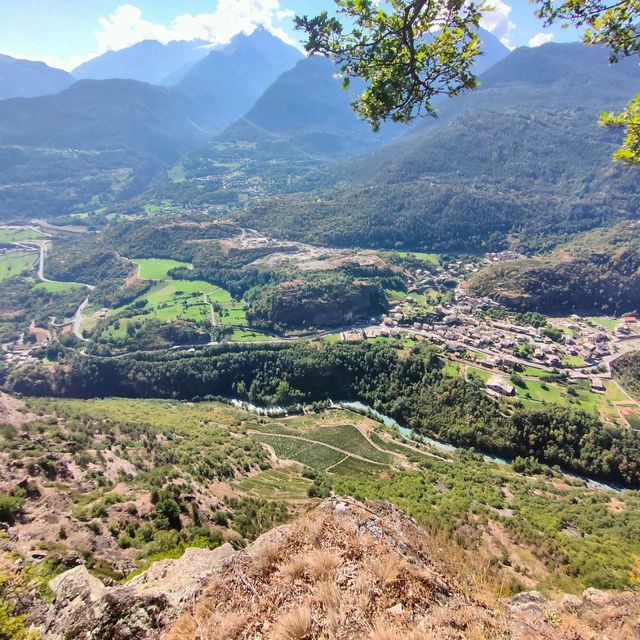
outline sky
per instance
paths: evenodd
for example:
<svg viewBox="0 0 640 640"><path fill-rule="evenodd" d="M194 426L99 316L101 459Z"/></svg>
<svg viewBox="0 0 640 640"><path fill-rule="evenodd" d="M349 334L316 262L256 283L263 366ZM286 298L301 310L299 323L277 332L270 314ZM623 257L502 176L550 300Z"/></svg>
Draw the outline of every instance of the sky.
<svg viewBox="0 0 640 640"><path fill-rule="evenodd" d="M296 14L314 15L333 6L333 0L129 0L0 0L0 52L15 57L44 61L53 66L70 70L79 64L109 50L118 50L145 39L154 39L166 42L172 40L201 38L217 44L224 44L241 31L250 32L257 26L263 26L290 43L299 43L300 37L293 27L292 17ZM526 0L490 0L493 10L484 14L482 25L509 47L538 46L550 41L561 42L578 40L578 34L572 29L562 29L559 25L545 30L541 21L534 16L534 7Z"/></svg>

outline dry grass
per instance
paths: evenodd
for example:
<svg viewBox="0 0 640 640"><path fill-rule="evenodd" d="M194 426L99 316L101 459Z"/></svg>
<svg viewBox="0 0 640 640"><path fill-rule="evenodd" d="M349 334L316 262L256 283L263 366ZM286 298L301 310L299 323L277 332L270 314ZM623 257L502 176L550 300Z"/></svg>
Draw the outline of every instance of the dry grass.
<svg viewBox="0 0 640 640"><path fill-rule="evenodd" d="M501 640L507 636L500 632L501 614L495 609L486 609L459 587L442 557L453 558L462 573L463 561L419 528L417 524L389 506L349 504L348 510L318 509L288 528L285 534L266 541L235 558L213 579L195 611L190 614L203 632L175 636L172 640L222 638L215 625L221 625L225 615L246 614L240 638L256 640L396 640L482 640L486 637ZM485 620L490 613L498 622L491 627ZM231 623L228 638L234 638L235 628ZM492 634L483 636L485 627L493 629Z"/></svg>
<svg viewBox="0 0 640 640"><path fill-rule="evenodd" d="M340 556L330 551L320 550L314 550L306 556L305 561L307 566L307 570L310 576L317 580L324 580L332 575L340 564Z"/></svg>
<svg viewBox="0 0 640 640"><path fill-rule="evenodd" d="M302 579L306 571L307 566L306 559L302 556L297 556L291 560L291 561L280 568L281 573L288 579L293 582Z"/></svg>
<svg viewBox="0 0 640 640"><path fill-rule="evenodd" d="M323 513L321 514L315 514L315 517L308 517L303 521L301 523L301 528L305 533L308 539L314 547L321 547L324 537L325 530L330 526L330 522L332 519L330 515Z"/></svg>
<svg viewBox="0 0 640 640"><path fill-rule="evenodd" d="M336 611L340 606L341 594L336 584L328 579L317 584L315 595L318 602L322 604L327 611Z"/></svg>
<svg viewBox="0 0 640 640"><path fill-rule="evenodd" d="M248 617L246 613L232 612L220 615L206 608L198 607L192 615L181 617L169 634L165 636L163 640L239 640L242 636L247 623Z"/></svg>
<svg viewBox="0 0 640 640"><path fill-rule="evenodd" d="M402 572L407 568L407 564L405 560L400 557L397 553L393 552L380 556L372 556L367 563L367 567L379 583L385 586L391 584L397 580Z"/></svg>
<svg viewBox="0 0 640 640"><path fill-rule="evenodd" d="M301 606L294 609L283 615L278 621L275 627L273 636L275 640L303 640L310 637L312 630L312 618L310 609L305 606Z"/></svg>
<svg viewBox="0 0 640 640"><path fill-rule="evenodd" d="M369 640L404 640L406 637L406 631L402 630L399 630L397 625L393 625L388 622L379 622L372 630L369 636Z"/></svg>
<svg viewBox="0 0 640 640"><path fill-rule="evenodd" d="M279 543L269 543L260 545L259 552L255 554L255 565L259 573L268 573L278 562L281 555L281 547Z"/></svg>

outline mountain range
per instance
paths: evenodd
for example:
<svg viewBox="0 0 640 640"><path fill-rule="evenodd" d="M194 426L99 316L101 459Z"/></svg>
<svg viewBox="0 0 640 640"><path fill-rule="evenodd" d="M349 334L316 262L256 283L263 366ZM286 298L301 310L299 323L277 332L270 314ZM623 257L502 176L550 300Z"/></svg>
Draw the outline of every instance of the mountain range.
<svg viewBox="0 0 640 640"><path fill-rule="evenodd" d="M326 167L337 160L356 156L380 147L407 132L409 126L387 122L376 134L365 122L354 115L350 102L364 89L364 84L356 80L351 82L350 89L345 91L336 69L326 57L317 57L300 59L296 66L282 74L261 96L244 116L183 162L187 178L197 182L200 199L212 198L217 202L233 203L247 195L260 195L295 190L298 178L324 172ZM510 53L490 32L479 30L484 52L477 63L479 72L494 65ZM182 183L179 190L189 199L193 198L189 184ZM176 187L163 192L176 197Z"/></svg>
<svg viewBox="0 0 640 640"><path fill-rule="evenodd" d="M0 102L0 203L6 217L39 214L58 215L86 205L93 200L106 203L129 197L144 190L153 176L163 171L244 113L265 88L302 56L299 52L264 30L258 30L249 36L239 35L224 50L211 52L192 67L183 80L173 87L162 87L129 79L81 80L56 94L30 99L13 99ZM156 46L148 42L121 53L124 58Z"/></svg>
<svg viewBox="0 0 640 640"><path fill-rule="evenodd" d="M265 29L259 28L250 35L238 34L225 49L210 52L208 56L192 67L175 86L176 90L189 97L194 104L196 121L210 133L218 133L246 112L267 88L277 79L279 75L292 67L303 57L300 51L277 38Z"/></svg>
<svg viewBox="0 0 640 640"><path fill-rule="evenodd" d="M211 44L203 40L183 41L175 41L165 44L152 40L146 40L120 50L107 52L76 67L71 74L77 79L93 79L97 80L116 79L130 79L153 84L174 84L188 68L208 55L211 49Z"/></svg>
<svg viewBox="0 0 640 640"><path fill-rule="evenodd" d="M34 97L58 92L70 86L75 80L72 75L64 71L50 67L44 63L18 59L5 55L0 55L0 100L18 97Z"/></svg>
<svg viewBox="0 0 640 640"><path fill-rule="evenodd" d="M351 93L343 90L336 70L325 57L304 58L300 52L261 28L250 35L238 35L228 46L178 68L181 79L165 88L128 79L80 81L57 95L0 102L0 201L5 217L39 214L57 215L126 200L135 194L203 205L246 206L236 214L244 222L282 236L339 245L478 250L499 249L516 240L525 248L560 241L569 233L584 231L610 221L635 217L640 207L640 192L632 172L609 161L620 135L596 126L599 110L621 108L640 84L635 66L628 60L611 67L605 51L576 44L552 44L510 52L488 32L481 33L485 54L479 61L481 87L454 99L437 101L438 116L409 127L390 124L375 134L351 112L350 103L360 86L353 82ZM202 54L202 43L142 43L121 53L122 60L140 53L143 69L146 50L171 50L189 56Z"/></svg>
<svg viewBox="0 0 640 640"><path fill-rule="evenodd" d="M548 44L541 47L518 49L480 76L481 88L439 104L439 118L425 121L380 150L301 177L295 184L295 193L282 194L259 203L240 214L243 222L278 235L330 244L477 251L503 248L517 237L524 248L562 240L566 234L586 230L614 220L637 216L640 209L640 192L635 173L610 159L621 138L619 132L597 127L599 111L620 109L640 87L637 67L630 59L611 66L606 51L577 44Z"/></svg>

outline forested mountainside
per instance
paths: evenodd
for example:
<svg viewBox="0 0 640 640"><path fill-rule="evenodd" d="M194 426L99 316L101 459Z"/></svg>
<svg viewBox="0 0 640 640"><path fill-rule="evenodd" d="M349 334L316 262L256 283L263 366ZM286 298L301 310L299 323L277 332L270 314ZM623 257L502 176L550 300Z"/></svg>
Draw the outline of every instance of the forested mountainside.
<svg viewBox="0 0 640 640"><path fill-rule="evenodd" d="M352 81L348 90L344 89L332 61L322 56L300 59L295 67L281 75L256 102L247 114L215 138L205 147L195 152L180 164L185 174L178 184L159 183L155 195L196 202L235 205L247 197L298 190L302 178L305 190L313 180L325 181L321 174L335 161L373 150L406 133L411 127L386 122L377 133L354 114L350 104L365 87L360 81ZM480 29L483 53L476 65L478 74L490 68L510 53L493 34Z"/></svg>
<svg viewBox="0 0 640 640"><path fill-rule="evenodd" d="M240 35L223 51L212 52L178 87L166 88L131 80L82 80L55 96L0 102L0 204L3 218L69 213L84 207L98 208L116 201L123 201L143 191L157 174L166 170L184 156L206 142L211 133L207 128L218 130L241 115L273 80L302 54L264 31L257 31L249 36Z"/></svg>
<svg viewBox="0 0 640 640"><path fill-rule="evenodd" d="M320 176L312 173L306 187L312 191L281 195L247 208L240 219L253 226L267 228L279 235L333 244L442 249L486 250L503 248L514 233L524 247L538 247L613 220L635 217L640 209L640 194L634 172L627 167L611 163L611 155L619 141L619 134L597 127L599 111L620 108L640 86L637 68L630 60L611 66L606 51L577 44L549 44L533 49L518 49L481 76L481 88L440 105L438 120L429 120L408 135L370 155L344 163Z"/></svg>
<svg viewBox="0 0 640 640"><path fill-rule="evenodd" d="M2 217L58 214L95 197L102 203L133 195L143 189L153 175L202 141L202 133L190 120L191 105L185 97L171 90L128 80L91 81L86 79L55 95L29 99L16 99L0 102L0 201Z"/></svg>
<svg viewBox="0 0 640 640"><path fill-rule="evenodd" d="M203 40L175 41L164 44L154 40L146 40L116 51L108 51L99 56L80 65L73 70L73 76L78 79L93 79L97 80L118 79L129 79L154 84L170 85L175 83L194 64L205 57L211 50L209 43Z"/></svg>
<svg viewBox="0 0 640 640"><path fill-rule="evenodd" d="M623 355L615 364L615 369L616 373L621 379L626 388L636 397L640 397L640 352L636 352Z"/></svg>
<svg viewBox="0 0 640 640"><path fill-rule="evenodd" d="M62 70L50 67L44 63L18 59L4 55L0 55L0 100L21 97L35 97L59 92L70 86L76 80L72 75Z"/></svg>
<svg viewBox="0 0 640 640"><path fill-rule="evenodd" d="M475 294L486 295L508 307L523 310L534 310L548 313L597 311L616 316L640 309L640 222L620 223L610 229L600 229L583 234L548 255L500 263L487 267L473 277L468 288Z"/></svg>

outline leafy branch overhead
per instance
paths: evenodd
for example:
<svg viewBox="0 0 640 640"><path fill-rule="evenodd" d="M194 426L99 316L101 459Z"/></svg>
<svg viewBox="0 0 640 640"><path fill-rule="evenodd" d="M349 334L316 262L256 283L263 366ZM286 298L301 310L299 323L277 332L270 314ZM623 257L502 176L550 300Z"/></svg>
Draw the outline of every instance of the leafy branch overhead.
<svg viewBox="0 0 640 640"><path fill-rule="evenodd" d="M478 85L473 69L475 60L481 53L481 43L477 35L482 11L491 11L491 5L460 0L390 0L383 6L376 0L335 0L336 17L330 16L326 10L316 17L295 17L296 27L307 34L307 53L325 55L333 59L341 70L347 88L351 77L364 80L368 87L353 103L354 110L377 130L383 121L408 122L421 115L435 115L433 99L440 95L455 96ZM610 49L612 63L623 57L640 53L640 0L623 0L607 3L600 0L569 0L559 3L552 0L532 0L537 6L536 14L549 25L559 22L585 29L583 40L588 44L605 46ZM633 163L640 163L640 98L636 97L621 114L602 114L601 125L626 128L624 144L614 157Z"/></svg>
<svg viewBox="0 0 640 640"><path fill-rule="evenodd" d="M382 121L408 122L420 115L434 115L433 98L439 95L454 96L478 84L472 66L481 49L477 33L480 17L480 6L460 0L390 0L391 11L382 10L374 0L336 0L338 17L330 17L326 11L314 18L296 17L296 27L308 34L307 51L311 54L324 54L335 60L343 74L346 88L351 77L364 79L368 86L353 104L355 111L377 130ZM348 31L345 23L352 25Z"/></svg>

